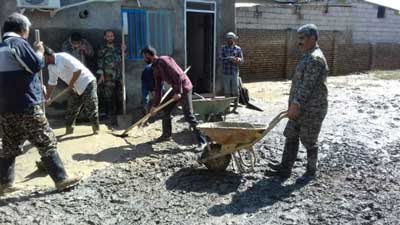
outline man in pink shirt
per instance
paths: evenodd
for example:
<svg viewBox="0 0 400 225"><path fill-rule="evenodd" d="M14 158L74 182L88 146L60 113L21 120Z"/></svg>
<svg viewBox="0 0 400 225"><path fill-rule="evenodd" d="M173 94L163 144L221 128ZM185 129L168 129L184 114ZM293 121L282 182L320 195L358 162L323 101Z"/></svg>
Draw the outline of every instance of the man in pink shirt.
<svg viewBox="0 0 400 225"><path fill-rule="evenodd" d="M193 114L192 97L192 91L193 87L189 78L177 64L174 59L168 56L162 56L158 57L155 49L150 46L142 50L144 61L148 64L152 64L153 74L155 81L155 97L150 111L154 116L156 107L160 104L161 96L161 88L164 81L172 87L173 91L168 96L165 101L167 101L172 98L176 101L175 102L166 107L163 111L162 128L162 134L158 139L158 141L165 141L171 139L172 131L172 124L171 111L177 103L181 103L185 120L188 122L198 138L199 145L197 150L202 150L206 145L206 141L205 137L197 128L198 122Z"/></svg>

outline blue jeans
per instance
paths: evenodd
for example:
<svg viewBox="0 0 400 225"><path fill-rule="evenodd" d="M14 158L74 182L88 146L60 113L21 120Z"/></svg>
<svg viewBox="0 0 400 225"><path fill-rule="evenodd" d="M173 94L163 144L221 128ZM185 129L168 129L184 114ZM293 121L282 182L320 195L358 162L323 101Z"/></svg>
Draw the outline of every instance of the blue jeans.
<svg viewBox="0 0 400 225"><path fill-rule="evenodd" d="M237 75L224 75L224 93L226 97L230 97L232 96L236 97L239 96L239 76Z"/></svg>

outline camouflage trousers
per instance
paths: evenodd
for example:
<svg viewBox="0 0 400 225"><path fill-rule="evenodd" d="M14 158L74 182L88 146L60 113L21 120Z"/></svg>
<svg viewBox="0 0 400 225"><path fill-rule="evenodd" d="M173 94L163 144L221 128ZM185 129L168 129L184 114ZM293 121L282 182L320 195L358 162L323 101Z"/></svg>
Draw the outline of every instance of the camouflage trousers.
<svg viewBox="0 0 400 225"><path fill-rule="evenodd" d="M102 97L104 108L104 110L107 115L107 116L112 117L116 115L121 107L122 101L122 87L120 83L120 81L106 81L101 85Z"/></svg>
<svg viewBox="0 0 400 225"><path fill-rule="evenodd" d="M8 113L0 114L0 123L3 130L4 131L2 143L2 148L0 148L0 158L12 158L22 154L23 152L23 143L27 140L38 149L40 156L45 157L54 154L57 149L57 142L56 137L47 120L39 104L28 108L24 113Z"/></svg>
<svg viewBox="0 0 400 225"><path fill-rule="evenodd" d="M98 124L99 122L98 106L97 85L96 80L95 80L88 84L84 92L80 95L73 93L68 100L68 106L66 114L66 126L74 126L77 118L80 112L82 107L89 119L93 124Z"/></svg>
<svg viewBox="0 0 400 225"><path fill-rule="evenodd" d="M315 113L313 112L302 112L297 120L289 120L284 131L284 135L288 142L296 142L300 139L301 142L308 150L317 146L318 139L322 124L326 114L326 109L322 112Z"/></svg>

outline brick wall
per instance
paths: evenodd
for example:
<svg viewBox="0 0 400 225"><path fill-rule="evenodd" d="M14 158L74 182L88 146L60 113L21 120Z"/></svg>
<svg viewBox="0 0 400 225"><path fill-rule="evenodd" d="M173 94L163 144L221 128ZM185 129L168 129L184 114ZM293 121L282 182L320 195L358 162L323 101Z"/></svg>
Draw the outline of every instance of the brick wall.
<svg viewBox="0 0 400 225"><path fill-rule="evenodd" d="M356 0L350 5L332 5L327 8L325 3L296 6L283 4L266 4L262 6L255 7L237 8L236 18L237 24L237 31L240 38L239 43L244 52L245 62L241 67L241 76L245 81L284 78L291 78L301 54L297 49L296 29L303 24L310 23L316 24L320 30L319 44L326 57L331 70L330 75L339 75L375 69L400 69L400 20L400 16L395 15L394 10L386 9L386 17L382 19L377 18L377 6Z"/></svg>

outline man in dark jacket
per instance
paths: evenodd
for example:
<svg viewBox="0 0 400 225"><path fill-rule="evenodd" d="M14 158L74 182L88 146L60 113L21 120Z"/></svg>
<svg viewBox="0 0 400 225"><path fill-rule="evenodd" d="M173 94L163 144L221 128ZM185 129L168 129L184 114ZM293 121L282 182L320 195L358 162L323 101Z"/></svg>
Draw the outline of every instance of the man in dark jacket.
<svg viewBox="0 0 400 225"><path fill-rule="evenodd" d="M50 127L41 106L44 100L43 89L37 73L41 70L44 64L42 60L44 49L42 43L36 43L37 52L35 52L27 41L31 24L28 18L23 15L18 13L14 13L8 17L3 26L3 43L0 44L0 122L4 133L2 143L2 148L0 148L0 195L6 193L15 191L18 189L14 184L15 172L15 160L17 156L23 153L22 150L23 143L27 140L37 148L41 157L42 162L58 190L64 190L79 183L80 178L72 178L68 177L61 160L57 152L57 141L54 132Z"/></svg>
<svg viewBox="0 0 400 225"><path fill-rule="evenodd" d="M198 122L193 114L192 93L193 86L189 78L177 64L174 59L168 56L162 56L158 57L155 49L151 47L148 47L142 50L144 61L148 64L152 63L153 74L155 81L155 94L150 112L155 115L155 109L160 105L161 97L161 91L163 82L167 82L171 86L173 90L166 100L167 101L172 98L176 101L163 110L162 129L162 134L158 140L161 141L169 140L172 134L171 113L174 106L179 102L181 103L185 119L194 131L198 139L199 145L197 150L200 150L206 146L206 139L197 128Z"/></svg>

